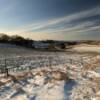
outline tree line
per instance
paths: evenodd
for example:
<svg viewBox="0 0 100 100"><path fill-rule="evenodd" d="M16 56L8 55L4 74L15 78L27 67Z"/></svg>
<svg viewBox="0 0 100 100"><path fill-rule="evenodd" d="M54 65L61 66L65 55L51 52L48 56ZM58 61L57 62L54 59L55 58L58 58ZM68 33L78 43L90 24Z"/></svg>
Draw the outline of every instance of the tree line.
<svg viewBox="0 0 100 100"><path fill-rule="evenodd" d="M21 46L28 47L32 47L32 43L35 41L32 40L27 38L26 40L24 37L22 37L17 35L9 36L5 34L0 34L0 43L8 43Z"/></svg>

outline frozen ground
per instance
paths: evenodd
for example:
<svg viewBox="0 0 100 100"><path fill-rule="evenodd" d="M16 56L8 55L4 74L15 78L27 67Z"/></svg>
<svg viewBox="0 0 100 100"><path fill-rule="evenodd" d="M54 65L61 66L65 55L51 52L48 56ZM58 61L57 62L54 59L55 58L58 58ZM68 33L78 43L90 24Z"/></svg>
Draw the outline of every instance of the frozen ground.
<svg viewBox="0 0 100 100"><path fill-rule="evenodd" d="M96 45L77 45L79 46L75 46L72 50L74 51L81 52L87 52L90 53L88 52L100 53L100 46Z"/></svg>
<svg viewBox="0 0 100 100"><path fill-rule="evenodd" d="M30 52L30 55L27 55L28 53L25 54L26 58L23 59L23 57L18 60L17 61L15 55L9 57L15 57L15 61L15 63L20 61L20 63L21 69L19 70L17 69L10 71L10 76L8 77L3 76L3 74L0 74L0 100L100 100L100 73L96 69L99 68L99 64L95 70L86 70L85 71L84 66L86 67L89 64L91 64L97 60L100 60L100 55L94 54L74 54L62 52L32 52L34 51ZM2 54L1 58L3 58L5 56ZM31 71L30 69L29 67L31 67ZM23 54L25 53L23 52L22 52Z"/></svg>

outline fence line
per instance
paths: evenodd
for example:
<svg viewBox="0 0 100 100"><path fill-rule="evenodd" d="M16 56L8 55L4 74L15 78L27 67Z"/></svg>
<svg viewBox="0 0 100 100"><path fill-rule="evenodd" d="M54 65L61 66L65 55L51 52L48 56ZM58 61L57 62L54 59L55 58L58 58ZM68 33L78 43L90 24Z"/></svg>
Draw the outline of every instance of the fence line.
<svg viewBox="0 0 100 100"><path fill-rule="evenodd" d="M0 59L0 74L3 73L4 73L8 76L10 72L14 72L17 71L15 72L19 71L28 70L26 69L30 70L38 67L49 67L47 66L51 67L54 66L63 65L63 66L69 62L71 64L77 62L72 60L74 59L70 59L69 57L69 59L65 58L63 58L55 53L55 55L47 55L49 56L45 55L40 55L39 57L39 55L23 57L24 56L20 57L22 56L17 57Z"/></svg>
<svg viewBox="0 0 100 100"><path fill-rule="evenodd" d="M23 70L29 69L33 69L37 67L42 67L47 66L52 67L50 66L55 65L56 66L60 64L58 57L55 58L55 56L50 56L52 55L48 56L42 55L40 56L31 56L27 57L29 56L25 57L18 57L8 58L0 59L0 73L5 73L8 77L9 73L9 72L16 71L20 69L25 69Z"/></svg>

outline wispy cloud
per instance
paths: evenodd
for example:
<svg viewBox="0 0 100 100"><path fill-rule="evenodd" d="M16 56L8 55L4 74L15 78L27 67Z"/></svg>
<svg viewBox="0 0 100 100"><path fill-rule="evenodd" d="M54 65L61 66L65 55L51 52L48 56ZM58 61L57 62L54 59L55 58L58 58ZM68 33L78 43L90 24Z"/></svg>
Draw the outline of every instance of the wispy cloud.
<svg viewBox="0 0 100 100"><path fill-rule="evenodd" d="M52 19L40 22L38 22L34 24L32 23L25 26L24 26L17 28L11 32L9 33L12 33L25 34L23 35L27 34L28 36L29 32L32 36L36 36L34 35L39 36L37 35L41 34L40 36L44 35L44 36L48 37L46 36L50 36L51 32L52 33L59 35L59 34L56 33L65 33L63 34L67 33L68 36L68 33L71 34L79 33L84 32L99 30L100 26L99 25L97 26L95 25L96 21L97 20L93 20L92 22L85 20L87 21L80 21L80 22L78 21L86 18L95 16L100 15L100 6L99 6L97 7L83 11L79 12L66 16L59 18ZM77 20L78 24L74 23L75 20L76 22ZM54 27L56 28L53 28ZM47 34L49 35L46 35Z"/></svg>

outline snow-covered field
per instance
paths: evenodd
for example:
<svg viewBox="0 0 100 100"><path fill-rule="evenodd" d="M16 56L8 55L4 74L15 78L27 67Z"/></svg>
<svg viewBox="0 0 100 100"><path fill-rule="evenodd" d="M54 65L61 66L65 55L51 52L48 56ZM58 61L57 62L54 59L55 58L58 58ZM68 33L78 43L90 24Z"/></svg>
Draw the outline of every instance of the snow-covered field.
<svg viewBox="0 0 100 100"><path fill-rule="evenodd" d="M8 67L14 66L14 65L19 68L14 68L14 70L10 70L9 73L10 74L9 77L4 76L4 74L0 74L0 100L100 100L100 74L98 71L94 70L84 70L84 66L86 67L87 64L91 64L97 60L100 60L100 55L94 54L79 54L75 53L73 54L65 52L44 52L34 51L30 51L29 56L27 51L27 54L25 50L24 50L21 55L19 53L15 54L13 52L10 57L2 53L0 57L1 58L0 63L2 65L1 62L2 64L1 60L2 60L6 57L8 58L8 62L7 62L9 66ZM99 65L96 66L99 67ZM4 66L0 66L1 67L3 67ZM23 54L26 53L25 55Z"/></svg>
<svg viewBox="0 0 100 100"><path fill-rule="evenodd" d="M77 45L79 46L75 46L73 49L74 51L81 52L86 52L90 53L88 52L100 53L100 45Z"/></svg>

